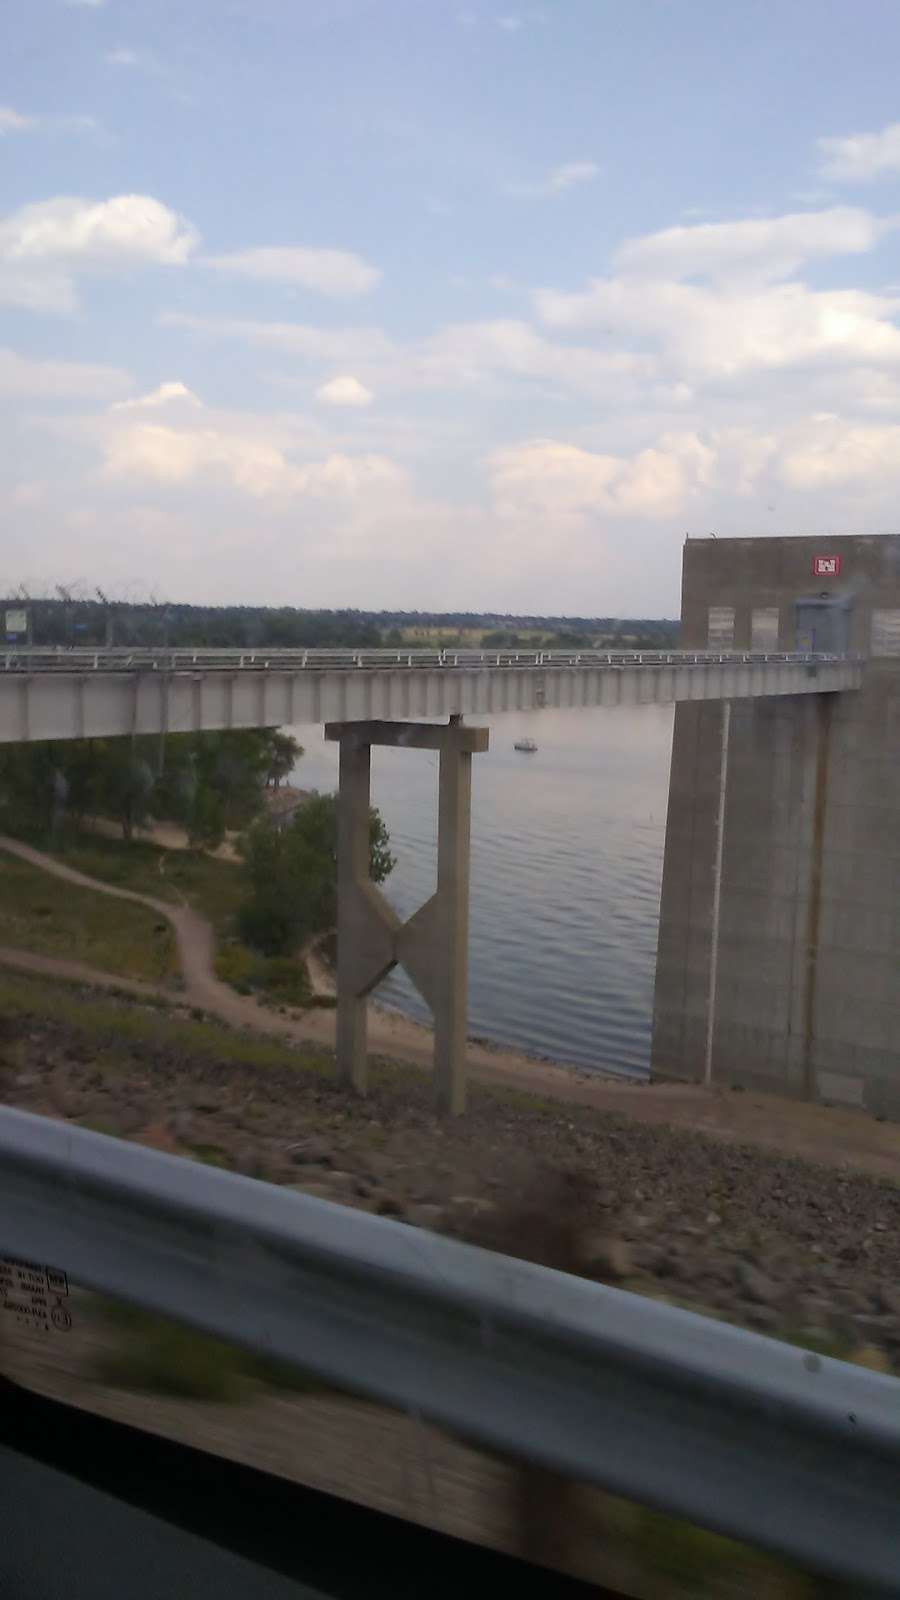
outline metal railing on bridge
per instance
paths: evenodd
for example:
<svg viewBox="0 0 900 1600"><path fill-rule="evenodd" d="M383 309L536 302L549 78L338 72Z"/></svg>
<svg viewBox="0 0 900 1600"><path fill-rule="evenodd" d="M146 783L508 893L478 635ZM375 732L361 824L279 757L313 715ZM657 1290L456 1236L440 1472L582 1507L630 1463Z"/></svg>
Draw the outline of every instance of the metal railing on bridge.
<svg viewBox="0 0 900 1600"><path fill-rule="evenodd" d="M53 648L24 647L6 650L0 658L4 672L42 672L200 671L279 671L428 669L491 668L653 667L737 664L812 664L863 659L857 656L797 652L709 651L659 651L545 650L387 649L353 650L340 649L124 648L59 647Z"/></svg>

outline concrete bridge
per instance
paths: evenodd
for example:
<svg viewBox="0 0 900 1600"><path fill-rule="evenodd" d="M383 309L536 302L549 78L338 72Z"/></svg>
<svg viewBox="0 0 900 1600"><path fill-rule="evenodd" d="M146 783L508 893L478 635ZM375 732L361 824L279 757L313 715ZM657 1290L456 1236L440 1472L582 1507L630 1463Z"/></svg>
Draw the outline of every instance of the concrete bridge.
<svg viewBox="0 0 900 1600"><path fill-rule="evenodd" d="M545 708L583 708L835 692L860 687L863 665L846 652L708 649L678 652L421 651L239 650L9 650L0 657L0 743L354 721L433 718L470 714L483 716Z"/></svg>
<svg viewBox="0 0 900 1600"><path fill-rule="evenodd" d="M692 650L673 652L421 651L11 650L0 658L0 743L143 735L325 722L327 737L340 742L337 1051L339 1069L347 1085L364 1092L367 1072L366 998L395 964L404 964L434 1014L435 1086L439 1109L457 1114L465 1104L471 756L488 748L488 729L463 725L465 713L491 717L508 711L678 703L679 711L707 718L702 724L677 723L653 1058L660 1073L712 1078L720 1003L720 948L731 732L754 706L785 709L781 726L821 726L826 705L855 698L864 681L864 661L825 610L782 650L767 609L765 648L759 648L757 612L744 649L735 649L726 606L710 608L708 633ZM437 891L404 925L367 877L371 745L377 743L440 752ZM672 1047L671 952L681 939L681 827L690 833L688 917L710 916L711 933L703 926L698 973L707 1004L701 1027L694 1027L695 976L675 998L681 1045ZM699 843L694 828L695 804L702 822Z"/></svg>

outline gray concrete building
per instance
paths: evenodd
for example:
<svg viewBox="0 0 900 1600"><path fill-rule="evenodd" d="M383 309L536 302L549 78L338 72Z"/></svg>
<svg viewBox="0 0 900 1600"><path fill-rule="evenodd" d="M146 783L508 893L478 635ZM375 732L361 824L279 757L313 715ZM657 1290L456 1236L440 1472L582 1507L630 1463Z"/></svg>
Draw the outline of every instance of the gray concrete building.
<svg viewBox="0 0 900 1600"><path fill-rule="evenodd" d="M676 706L658 951L652 1056L653 1077L738 1085L864 1108L900 1119L900 536L868 537L689 540L684 549L681 648L855 650L868 658L861 690Z"/></svg>

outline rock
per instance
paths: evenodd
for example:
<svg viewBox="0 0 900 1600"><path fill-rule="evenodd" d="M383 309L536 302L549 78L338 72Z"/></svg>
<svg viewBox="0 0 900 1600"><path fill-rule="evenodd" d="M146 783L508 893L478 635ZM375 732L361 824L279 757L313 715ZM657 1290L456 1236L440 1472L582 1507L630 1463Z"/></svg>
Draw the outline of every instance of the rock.
<svg viewBox="0 0 900 1600"><path fill-rule="evenodd" d="M740 1287L749 1298L757 1304L770 1305L776 1302L780 1297L780 1289L768 1276L752 1263L739 1261L736 1266L736 1276Z"/></svg>
<svg viewBox="0 0 900 1600"><path fill-rule="evenodd" d="M179 1148L169 1129L161 1123L152 1123L146 1125L136 1133L135 1138L136 1142L154 1149L169 1153L179 1153Z"/></svg>
<svg viewBox="0 0 900 1600"><path fill-rule="evenodd" d="M474 1196L462 1195L451 1196L450 1205L466 1210L475 1215L486 1215L495 1211L496 1207L493 1201Z"/></svg>
<svg viewBox="0 0 900 1600"><path fill-rule="evenodd" d="M193 1110L205 1114L214 1114L221 1109L221 1101L214 1096L212 1092L205 1092L195 1097L192 1102Z"/></svg>
<svg viewBox="0 0 900 1600"><path fill-rule="evenodd" d="M900 1287L893 1284L884 1284L879 1286L877 1293L877 1298L881 1309L894 1316L900 1317Z"/></svg>
<svg viewBox="0 0 900 1600"><path fill-rule="evenodd" d="M318 1165L329 1167L333 1165L331 1151L326 1141L315 1137L308 1137L288 1147L287 1153L295 1165Z"/></svg>
<svg viewBox="0 0 900 1600"><path fill-rule="evenodd" d="M892 1370L892 1364L885 1351L874 1345L866 1344L859 1347L851 1353L849 1358L852 1363L876 1372L889 1374Z"/></svg>
<svg viewBox="0 0 900 1600"><path fill-rule="evenodd" d="M308 1183L294 1183L282 1186L292 1192L336 1203L333 1189L324 1184L312 1181Z"/></svg>
<svg viewBox="0 0 900 1600"><path fill-rule="evenodd" d="M409 1207L405 1218L411 1225L428 1230L435 1231L439 1229L443 1221L444 1215L443 1207L437 1204L429 1203L418 1203Z"/></svg>
<svg viewBox="0 0 900 1600"><path fill-rule="evenodd" d="M170 1127L175 1138L182 1143L191 1142L195 1133L195 1121L191 1113L185 1110L177 1110L170 1119Z"/></svg>
<svg viewBox="0 0 900 1600"><path fill-rule="evenodd" d="M611 1281L620 1281L633 1275L635 1269L630 1250L624 1240L618 1237L605 1235L595 1235L585 1240L585 1270L590 1276Z"/></svg>
<svg viewBox="0 0 900 1600"><path fill-rule="evenodd" d="M384 1194L379 1196L374 1207L376 1214L388 1217L403 1218L405 1209L403 1204L396 1195Z"/></svg>
<svg viewBox="0 0 900 1600"><path fill-rule="evenodd" d="M40 1083L40 1077L38 1073L32 1072L24 1072L17 1075L13 1081L15 1088L28 1088Z"/></svg>

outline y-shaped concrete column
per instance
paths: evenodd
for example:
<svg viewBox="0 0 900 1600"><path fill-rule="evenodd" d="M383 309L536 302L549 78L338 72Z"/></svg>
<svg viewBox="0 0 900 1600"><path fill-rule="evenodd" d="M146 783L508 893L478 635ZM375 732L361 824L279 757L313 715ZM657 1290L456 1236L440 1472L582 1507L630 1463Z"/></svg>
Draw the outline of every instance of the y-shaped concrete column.
<svg viewBox="0 0 900 1600"><path fill-rule="evenodd" d="M435 1097L440 1113L456 1115L465 1109L471 765L471 754L488 749L488 730L467 728L455 717L447 725L377 722L327 724L326 737L340 742L340 786L338 808L338 955L337 1056L339 1073L347 1086L364 1093L367 1079L366 1002L368 995L397 962L404 965L434 1014ZM403 925L369 878L370 751L373 744L438 750L440 755L438 826L438 873L436 893Z"/></svg>

